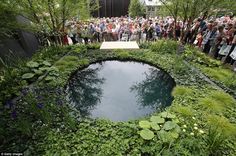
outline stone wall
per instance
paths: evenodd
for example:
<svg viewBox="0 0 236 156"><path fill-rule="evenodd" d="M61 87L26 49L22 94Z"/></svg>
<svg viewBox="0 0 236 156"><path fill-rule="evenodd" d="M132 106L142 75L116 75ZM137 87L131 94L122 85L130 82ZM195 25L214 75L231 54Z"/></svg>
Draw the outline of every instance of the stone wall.
<svg viewBox="0 0 236 156"><path fill-rule="evenodd" d="M27 57L31 57L39 48L39 44L38 40L35 35L31 32L22 31L18 31L17 35L16 35L17 37L6 39L0 39L0 56L2 60L7 61L14 61L11 59L23 58ZM29 21L23 17L19 16L18 18L17 16L17 21L21 23L26 23L26 25Z"/></svg>

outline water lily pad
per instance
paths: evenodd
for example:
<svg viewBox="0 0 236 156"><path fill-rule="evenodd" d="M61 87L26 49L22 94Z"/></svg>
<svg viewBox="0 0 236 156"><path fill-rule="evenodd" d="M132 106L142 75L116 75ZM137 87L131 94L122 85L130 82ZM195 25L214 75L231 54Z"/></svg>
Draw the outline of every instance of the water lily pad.
<svg viewBox="0 0 236 156"><path fill-rule="evenodd" d="M51 68L47 67L42 67L40 68L39 69L39 70L43 71L47 71Z"/></svg>
<svg viewBox="0 0 236 156"><path fill-rule="evenodd" d="M26 65L28 66L26 67L35 68L39 67L39 63L32 61L28 62Z"/></svg>
<svg viewBox="0 0 236 156"><path fill-rule="evenodd" d="M52 64L47 61L43 61L43 64L46 66L52 66L50 65Z"/></svg>
<svg viewBox="0 0 236 156"><path fill-rule="evenodd" d="M178 124L179 123L180 123L179 119L176 118L176 119L171 120Z"/></svg>
<svg viewBox="0 0 236 156"><path fill-rule="evenodd" d="M165 118L169 118L172 119L177 117L175 115L168 112L162 112L161 115L161 117Z"/></svg>
<svg viewBox="0 0 236 156"><path fill-rule="evenodd" d="M59 69L58 68L53 66L53 67L48 68L47 70L50 72L52 71L59 72Z"/></svg>
<svg viewBox="0 0 236 156"><path fill-rule="evenodd" d="M169 132L162 130L157 133L160 140L166 143L171 142L175 139L170 135L170 133Z"/></svg>
<svg viewBox="0 0 236 156"><path fill-rule="evenodd" d="M51 81L55 79L55 77L49 76L48 75L45 79L45 81Z"/></svg>
<svg viewBox="0 0 236 156"><path fill-rule="evenodd" d="M159 116L153 116L149 119L153 122L160 123L164 123L165 121L165 119Z"/></svg>
<svg viewBox="0 0 236 156"><path fill-rule="evenodd" d="M180 133L182 131L180 127L176 124L176 127L171 131L177 132L175 133Z"/></svg>
<svg viewBox="0 0 236 156"><path fill-rule="evenodd" d="M22 74L22 79L30 79L34 77L36 75L33 73L27 73L23 75Z"/></svg>
<svg viewBox="0 0 236 156"><path fill-rule="evenodd" d="M140 127L143 128L147 128L147 129L151 127L151 123L148 121L140 121L139 124Z"/></svg>
<svg viewBox="0 0 236 156"><path fill-rule="evenodd" d="M176 127L176 123L175 123L171 121L168 121L164 124L163 129L169 131L167 130L171 130L175 128Z"/></svg>
<svg viewBox="0 0 236 156"><path fill-rule="evenodd" d="M160 130L160 126L155 122L151 122L151 128L155 130Z"/></svg>
<svg viewBox="0 0 236 156"><path fill-rule="evenodd" d="M143 139L148 140L150 140L154 138L154 134L151 130L147 129L143 129L145 130L141 130L140 135Z"/></svg>
<svg viewBox="0 0 236 156"><path fill-rule="evenodd" d="M35 69L33 70L36 74L41 75L44 73L42 72L44 71Z"/></svg>
<svg viewBox="0 0 236 156"><path fill-rule="evenodd" d="M179 134L174 132L171 132L170 134L173 138L177 139L179 136Z"/></svg>

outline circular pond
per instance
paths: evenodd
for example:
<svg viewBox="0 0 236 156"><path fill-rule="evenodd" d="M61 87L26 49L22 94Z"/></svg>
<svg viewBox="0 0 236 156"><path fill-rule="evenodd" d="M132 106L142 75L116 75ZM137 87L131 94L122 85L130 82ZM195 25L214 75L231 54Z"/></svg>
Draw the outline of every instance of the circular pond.
<svg viewBox="0 0 236 156"><path fill-rule="evenodd" d="M107 61L100 63L92 64L87 68L79 71L74 74L69 81L67 89L67 97L71 105L75 108L80 111L81 115L85 117L101 118L109 119L113 121L124 121L136 119L162 109L170 105L173 99L171 92L175 85L173 78L167 73L155 67L146 64L134 62Z"/></svg>

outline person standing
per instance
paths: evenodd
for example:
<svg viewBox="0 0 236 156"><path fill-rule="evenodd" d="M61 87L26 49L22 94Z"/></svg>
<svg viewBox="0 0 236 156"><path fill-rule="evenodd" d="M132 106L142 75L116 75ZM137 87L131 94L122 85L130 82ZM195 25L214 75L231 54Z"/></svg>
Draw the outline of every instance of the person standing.
<svg viewBox="0 0 236 156"><path fill-rule="evenodd" d="M175 29L175 39L178 41L180 39L181 35L181 28L179 20L176 24Z"/></svg>
<svg viewBox="0 0 236 156"><path fill-rule="evenodd" d="M70 35L70 37L74 45L75 44L77 43L76 37L77 35L77 26L73 23L71 26L70 32L71 30Z"/></svg>
<svg viewBox="0 0 236 156"><path fill-rule="evenodd" d="M147 39L148 41L152 41L153 39L153 33L154 31L153 24L149 24L148 26L147 33Z"/></svg>
<svg viewBox="0 0 236 156"><path fill-rule="evenodd" d="M229 44L231 44L231 48L227 56L226 55L224 62L223 60L224 65L226 63L230 63L230 61L234 61L232 60L231 60L230 56L231 54L234 50L236 46L236 30L235 29L231 30L233 31L233 38L231 43ZM232 65L234 63L232 62L231 62Z"/></svg>
<svg viewBox="0 0 236 156"><path fill-rule="evenodd" d="M214 29L213 31L213 27L211 23L209 25L208 23L208 28L205 35L204 35L202 44L203 50L203 52L208 54L210 50L212 42L212 40L216 37L214 37L216 34L217 29Z"/></svg>
<svg viewBox="0 0 236 156"><path fill-rule="evenodd" d="M218 32L214 41L214 43L211 49L211 53L212 55L215 59L217 58L219 54L218 55L220 48L221 50L221 47L223 43L223 38L225 37L224 28L223 26L219 26L218 28Z"/></svg>
<svg viewBox="0 0 236 156"><path fill-rule="evenodd" d="M85 45L86 44L88 44L89 34L88 26L86 25L85 24L82 34L82 38L83 37Z"/></svg>

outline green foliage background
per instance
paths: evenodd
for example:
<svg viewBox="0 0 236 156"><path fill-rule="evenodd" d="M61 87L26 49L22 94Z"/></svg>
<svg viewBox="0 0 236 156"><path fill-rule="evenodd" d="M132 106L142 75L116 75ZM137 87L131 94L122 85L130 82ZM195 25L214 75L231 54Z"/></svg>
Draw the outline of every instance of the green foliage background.
<svg viewBox="0 0 236 156"><path fill-rule="evenodd" d="M25 155L135 155L220 155L234 155L236 151L235 137L236 127L236 103L234 98L223 90L220 90L203 79L197 71L193 70L183 62L187 61L194 66L197 62L201 62L201 66L196 65L196 68L207 67L220 67L222 65L202 55L192 55L199 52L195 49L187 46L184 53L180 55L176 54L178 46L178 42L168 41L160 41L146 45L141 45L144 47L150 47L150 49L132 50L119 50L103 51L98 49L100 45L55 47L49 47L39 52L30 60L22 63L17 66L5 69L3 78L0 82L1 91L0 102L1 111L0 114L0 126L1 140L0 151L11 151L24 152ZM144 62L154 66L159 67L171 74L177 84L176 88L173 91L174 100L171 106L161 113L155 113L150 116L131 121L123 122L113 122L106 120L96 119L98 120L80 118L80 112L72 109L64 98L65 94L64 89L71 74L77 70L82 69L94 61L113 60L120 60ZM26 73L39 70L39 68L48 66L50 68L57 68L56 78L49 81L45 78L50 75L50 70L44 73L45 77L40 80L38 76L25 80L22 76ZM9 99L15 99L15 105L9 107ZM144 124L139 121L145 121L150 122L150 125ZM17 116L14 117L13 109ZM173 132L175 128L179 129ZM27 92L23 91L27 88Z"/></svg>

